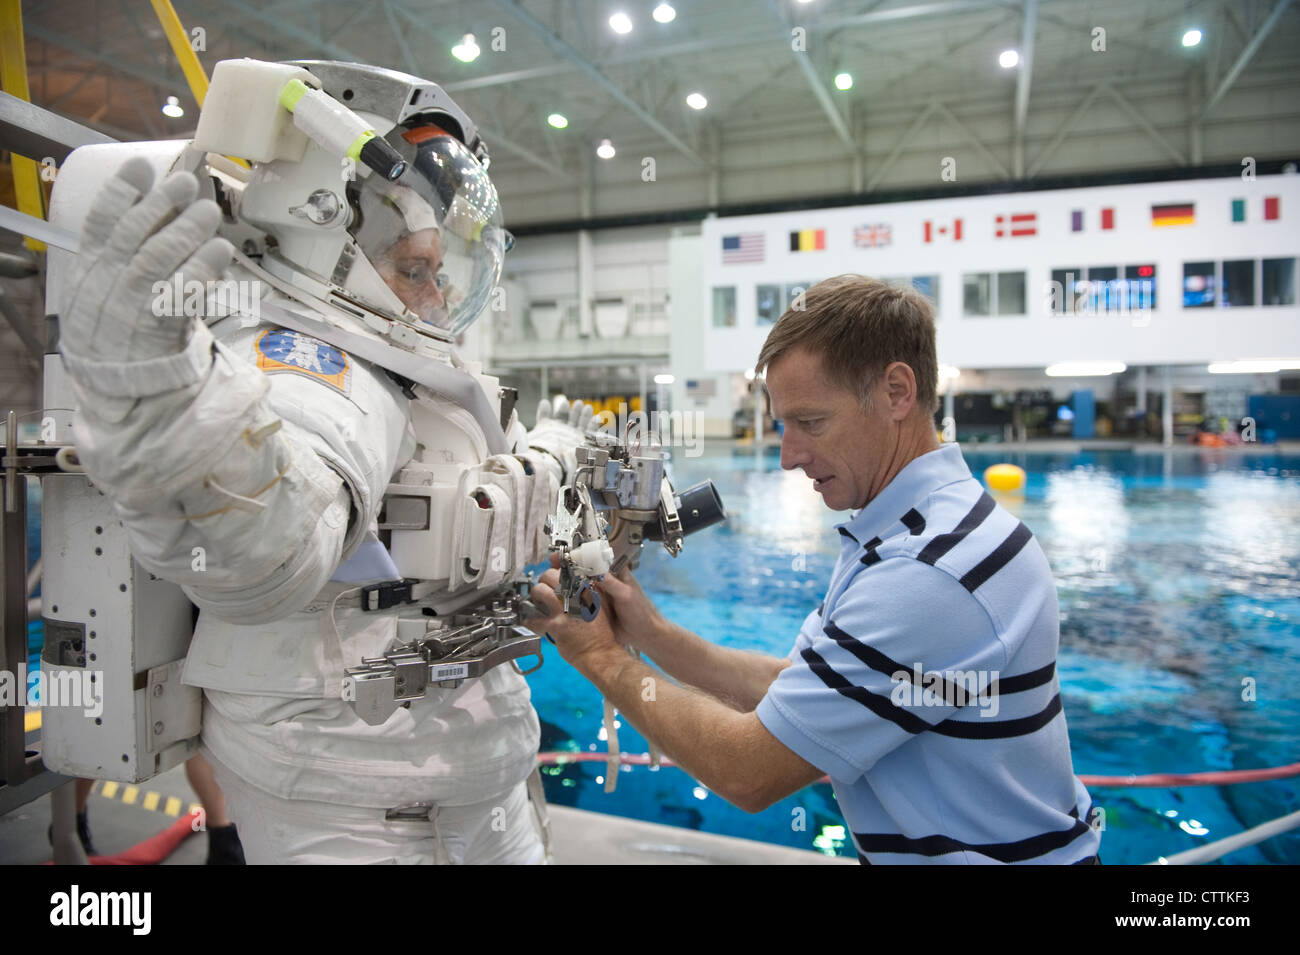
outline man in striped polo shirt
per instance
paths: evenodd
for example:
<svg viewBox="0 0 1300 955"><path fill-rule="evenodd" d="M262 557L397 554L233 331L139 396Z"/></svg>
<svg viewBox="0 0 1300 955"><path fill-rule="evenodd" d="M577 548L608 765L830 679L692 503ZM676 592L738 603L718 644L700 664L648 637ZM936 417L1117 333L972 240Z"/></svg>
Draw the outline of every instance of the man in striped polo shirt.
<svg viewBox="0 0 1300 955"><path fill-rule="evenodd" d="M760 355L774 416L783 420L782 467L803 470L830 509L856 511L838 531L842 547L823 604L807 616L788 659L719 648L661 617L629 576L602 581L605 609L592 625L557 616L546 622L561 650L639 729L711 789L748 811L759 811L823 774L829 775L862 862L874 863L1094 863L1100 846L1087 791L1074 774L1055 666L1059 635L1055 587L1045 556L1025 525L995 503L971 475L956 445L938 445L931 418L937 405L937 362L932 308L920 294L859 276L843 276L815 285L773 328ZM688 687L661 686L647 701L643 689L655 671L623 654L618 642L633 644ZM546 575L533 593L555 611L559 606Z"/></svg>

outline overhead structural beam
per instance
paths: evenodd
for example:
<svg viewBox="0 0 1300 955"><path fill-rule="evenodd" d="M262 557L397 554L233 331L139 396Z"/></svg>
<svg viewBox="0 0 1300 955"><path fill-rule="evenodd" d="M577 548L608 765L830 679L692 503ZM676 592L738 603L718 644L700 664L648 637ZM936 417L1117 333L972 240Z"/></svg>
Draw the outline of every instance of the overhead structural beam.
<svg viewBox="0 0 1300 955"><path fill-rule="evenodd" d="M225 5L271 28L281 35L304 44L311 52L321 50L338 59L360 62L364 61L342 47L299 27L291 20L277 13L259 9L242 0L225 0Z"/></svg>
<svg viewBox="0 0 1300 955"><path fill-rule="evenodd" d="M1179 165L1187 165L1187 158L1167 140L1138 110L1133 104L1111 85L1102 83L1102 88L1141 129Z"/></svg>
<svg viewBox="0 0 1300 955"><path fill-rule="evenodd" d="M1006 7L1018 5L1012 0L949 0L949 2L938 2L844 16L830 16L819 19L814 29L821 31L846 27L868 25L952 14L966 13L989 7Z"/></svg>
<svg viewBox="0 0 1300 955"><path fill-rule="evenodd" d="M476 123L478 129L488 144L490 149L499 147L512 154L543 170L558 179L571 180L571 176L558 166L539 156L535 152L513 142L495 130L489 128L480 123Z"/></svg>
<svg viewBox="0 0 1300 955"><path fill-rule="evenodd" d="M1201 112L1201 120L1205 119L1214 107L1227 92L1259 48L1263 41L1272 30L1292 0L1278 0L1268 17L1256 32L1227 73L1223 78Z"/></svg>
<svg viewBox="0 0 1300 955"><path fill-rule="evenodd" d="M1023 178L1024 172L1026 123L1034 55L1034 47L1037 12L1037 0L1025 0L1022 20L1021 63L1016 85L1014 122L1013 157L1014 176L1018 179Z"/></svg>
<svg viewBox="0 0 1300 955"><path fill-rule="evenodd" d="M893 149L880 166L878 166L868 182L864 191L869 193L875 189L898 158L907 144L922 127L936 109L938 104L932 100L914 120L905 133L898 138Z"/></svg>
<svg viewBox="0 0 1300 955"><path fill-rule="evenodd" d="M806 51L795 50L788 35L783 39L836 133L851 153L857 153L856 144L845 122L825 85L823 78L819 76L812 60L812 55ZM769 0L770 7L777 18L788 31L794 25L785 17L780 5L780 0Z"/></svg>
<svg viewBox="0 0 1300 955"><path fill-rule="evenodd" d="M1093 87L1087 96L1079 102L1069 116L1062 122L1053 138L1039 154L1028 170L1027 177L1031 179L1037 176L1065 139L1074 126L1077 120L1081 118L1103 89L1103 85L1098 85Z"/></svg>
<svg viewBox="0 0 1300 955"><path fill-rule="evenodd" d="M525 10L514 0L494 0L497 4L531 29L555 53L571 61L598 85L692 161L702 166L707 166L707 161L623 91L580 53L554 34L542 23Z"/></svg>
<svg viewBox="0 0 1300 955"><path fill-rule="evenodd" d="M37 24L24 24L25 35L75 54L81 58L112 67L116 71L150 84L164 90L170 90L183 85L181 80L168 76L164 73L143 67L131 62L131 58L102 53L91 49L64 35L47 29Z"/></svg>
<svg viewBox="0 0 1300 955"><path fill-rule="evenodd" d="M993 7L1008 7L1010 0L962 0L958 2L934 3L845 17L824 17L806 26L810 34L836 29L973 11ZM660 60L667 57L712 51L730 47L767 45L771 40L770 31L737 31L718 36L672 44L650 45L644 48L620 51L617 60L619 64L645 60ZM579 68L575 63L547 65L488 75L445 85L444 89L450 92L513 83L570 72Z"/></svg>
<svg viewBox="0 0 1300 955"><path fill-rule="evenodd" d="M60 162L74 149L82 145L114 142L111 137L67 119L51 111L27 102L7 93L0 92L0 144L15 153L39 161L48 156Z"/></svg>
<svg viewBox="0 0 1300 955"><path fill-rule="evenodd" d="M991 166L1006 180L1011 177L1006 167L988 148L980 139L976 136L941 102L935 102L935 110L959 130L959 131L976 149Z"/></svg>

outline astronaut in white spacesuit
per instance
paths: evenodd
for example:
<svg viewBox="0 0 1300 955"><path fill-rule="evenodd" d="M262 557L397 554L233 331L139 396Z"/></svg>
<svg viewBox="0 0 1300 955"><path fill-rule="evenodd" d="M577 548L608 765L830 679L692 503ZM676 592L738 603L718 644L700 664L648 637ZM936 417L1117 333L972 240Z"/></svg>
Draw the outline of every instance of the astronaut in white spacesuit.
<svg viewBox="0 0 1300 955"><path fill-rule="evenodd" d="M513 578L547 553L543 523L572 467L591 411L548 414L545 401L531 434L513 416L491 436L481 414L416 381L413 356L478 382L492 405L496 382L461 364L451 343L487 306L509 240L472 126L442 98L436 111L417 108L432 84L356 64L308 64L330 94L353 101L406 166L399 178L371 174L340 186L337 159L310 142L298 162L277 158L255 163L245 183L221 183L137 158L126 161L90 203L76 263L62 297L60 350L80 400L74 432L81 461L126 528L135 558L153 574L178 584L201 610L185 666L185 683L203 688L202 747L228 800L250 862L543 862L544 806L534 767L540 729L526 683L511 660L471 679L435 686L372 726L347 700L345 671L392 648L400 620L434 615ZM421 584L410 591L380 528L384 502L393 482L428 493L428 530L441 543ZM262 321L244 311L198 318L159 313L155 282L263 282ZM390 581L393 606L362 608L361 586ZM386 343L366 360L342 343L367 337ZM497 522L476 536L478 511L493 510ZM301 329L329 311L319 336ZM352 338L330 337L356 315Z"/></svg>

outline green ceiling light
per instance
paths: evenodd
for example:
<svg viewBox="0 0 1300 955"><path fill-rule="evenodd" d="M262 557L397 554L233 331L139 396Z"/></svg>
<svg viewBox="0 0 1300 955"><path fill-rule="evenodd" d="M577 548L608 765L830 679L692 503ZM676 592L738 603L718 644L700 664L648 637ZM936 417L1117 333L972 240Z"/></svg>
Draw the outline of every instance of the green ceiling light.
<svg viewBox="0 0 1300 955"><path fill-rule="evenodd" d="M548 124L554 128L559 129L565 129L568 125L568 121L566 117L559 113L551 113L547 118Z"/></svg>
<svg viewBox="0 0 1300 955"><path fill-rule="evenodd" d="M852 75L846 72L840 72L834 78L834 83L837 89L842 91L846 91L852 88L853 84L853 79Z"/></svg>

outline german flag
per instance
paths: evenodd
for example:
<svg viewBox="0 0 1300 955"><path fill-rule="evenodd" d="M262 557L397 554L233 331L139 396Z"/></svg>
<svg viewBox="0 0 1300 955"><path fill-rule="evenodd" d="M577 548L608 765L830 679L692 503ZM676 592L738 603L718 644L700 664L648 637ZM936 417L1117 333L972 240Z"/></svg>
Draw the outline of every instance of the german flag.
<svg viewBox="0 0 1300 955"><path fill-rule="evenodd" d="M815 230L790 231L790 252L825 250L825 230L820 228Z"/></svg>
<svg viewBox="0 0 1300 955"><path fill-rule="evenodd" d="M1194 203L1189 202L1151 206L1152 225L1157 227L1195 224Z"/></svg>

